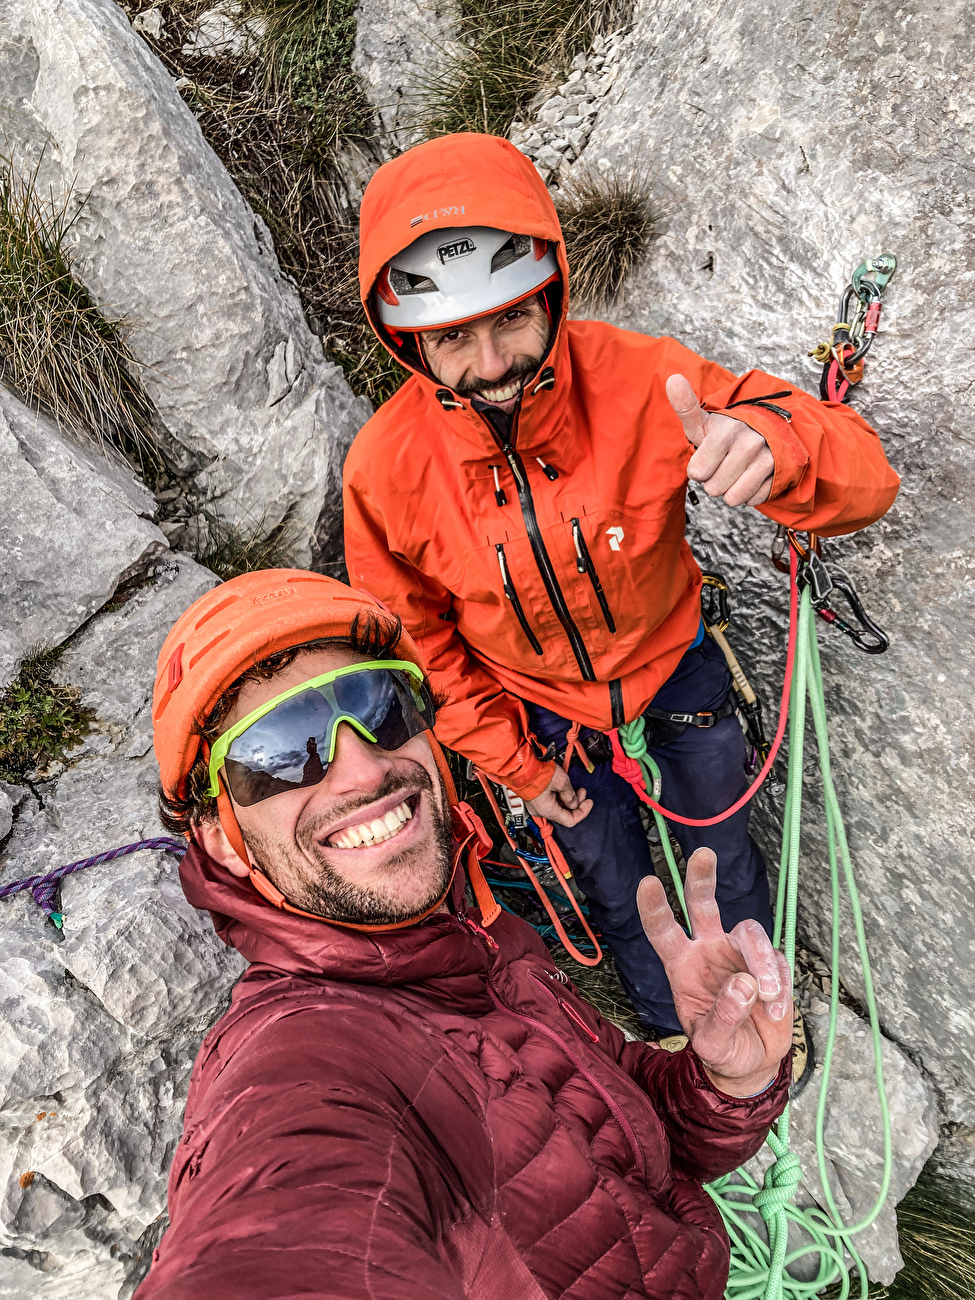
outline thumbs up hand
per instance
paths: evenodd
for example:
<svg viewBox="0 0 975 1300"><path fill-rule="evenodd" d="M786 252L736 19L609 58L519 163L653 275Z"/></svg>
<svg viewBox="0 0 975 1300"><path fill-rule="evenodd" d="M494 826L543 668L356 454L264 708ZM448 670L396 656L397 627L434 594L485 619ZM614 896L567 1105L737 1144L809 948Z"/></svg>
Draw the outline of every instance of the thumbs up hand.
<svg viewBox="0 0 975 1300"><path fill-rule="evenodd" d="M710 497L722 497L729 506L749 505L756 506L766 501L770 493L775 467L771 451L763 438L744 423L724 415L708 413L701 406L688 380L683 375L672 375L666 382L667 396L683 427L685 435L696 449L687 467L688 479L699 483Z"/></svg>

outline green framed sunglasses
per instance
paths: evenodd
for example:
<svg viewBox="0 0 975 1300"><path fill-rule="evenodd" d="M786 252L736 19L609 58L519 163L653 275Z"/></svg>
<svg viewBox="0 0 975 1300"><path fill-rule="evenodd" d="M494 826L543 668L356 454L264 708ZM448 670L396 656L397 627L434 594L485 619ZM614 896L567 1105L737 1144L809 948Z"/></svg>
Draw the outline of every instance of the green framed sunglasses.
<svg viewBox="0 0 975 1300"><path fill-rule="evenodd" d="M344 721L368 741L392 752L434 725L434 706L428 690L419 688L425 679L419 667L410 661L378 660L349 665L312 678L278 695L237 722L214 742L208 762L210 798L220 795L219 774L223 770L225 783L237 804L250 806L278 794L315 785L323 780L334 757L338 725Z"/></svg>

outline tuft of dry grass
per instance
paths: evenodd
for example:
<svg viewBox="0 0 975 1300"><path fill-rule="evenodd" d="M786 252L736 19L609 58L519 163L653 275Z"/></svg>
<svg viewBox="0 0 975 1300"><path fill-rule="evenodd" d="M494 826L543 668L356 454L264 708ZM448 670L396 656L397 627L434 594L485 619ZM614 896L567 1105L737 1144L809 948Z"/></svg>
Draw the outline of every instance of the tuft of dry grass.
<svg viewBox="0 0 975 1300"><path fill-rule="evenodd" d="M251 526L212 518L208 520L208 540L195 557L199 563L225 581L244 573L267 569L291 567L300 532L295 525L286 521L269 529L263 519Z"/></svg>
<svg viewBox="0 0 975 1300"><path fill-rule="evenodd" d="M209 0L177 0L164 6L164 38L150 43L176 79L204 134L249 203L268 226L282 270L296 282L310 326L321 336L324 349L341 364L354 391L377 405L393 394L407 376L372 334L358 298L357 265L356 181L347 171L370 172L375 163L369 107L352 66L355 26L355 0L248 0L246 12L264 28L259 48L253 58L203 55L182 49Z"/></svg>
<svg viewBox="0 0 975 1300"><path fill-rule="evenodd" d="M905 1266L890 1285L870 1284L868 1300L958 1300L975 1295L975 1190L970 1186L926 1169L896 1208L899 1243ZM836 1283L822 1293L824 1300L839 1300L840 1286Z"/></svg>
<svg viewBox="0 0 975 1300"><path fill-rule="evenodd" d="M55 418L62 428L133 457L144 470L159 465L151 430L155 411L142 383L137 364L126 345L123 319L107 317L74 274L68 234L85 204L68 191L57 197L40 195L37 168L21 177L9 158L0 158L0 382Z"/></svg>
<svg viewBox="0 0 975 1300"><path fill-rule="evenodd" d="M611 305L618 301L628 274L643 255L663 216L663 209L653 201L651 177L645 172L610 171L606 173L581 168L559 192L556 202L571 273L571 291L574 299L597 307Z"/></svg>
<svg viewBox="0 0 975 1300"><path fill-rule="evenodd" d="M448 133L470 131L507 136L513 122L523 114L542 86L554 86L563 79L574 53L588 48L596 36L619 28L629 7L625 0L505 0L500 4L487 0L459 0L458 40L442 52L437 67L429 70L418 87L415 118L419 130L429 138Z"/></svg>

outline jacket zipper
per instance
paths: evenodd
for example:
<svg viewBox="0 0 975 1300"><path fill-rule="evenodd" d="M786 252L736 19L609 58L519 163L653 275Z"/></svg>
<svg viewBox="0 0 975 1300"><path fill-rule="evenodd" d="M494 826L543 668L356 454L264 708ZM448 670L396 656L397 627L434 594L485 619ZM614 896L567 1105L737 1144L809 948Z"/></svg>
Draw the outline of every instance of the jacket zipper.
<svg viewBox="0 0 975 1300"><path fill-rule="evenodd" d="M622 684L620 679L612 679L609 683L611 710L612 728L617 728L626 722L623 706Z"/></svg>
<svg viewBox="0 0 975 1300"><path fill-rule="evenodd" d="M579 573L588 573L593 588L608 628L611 633L616 633L616 625L609 608L608 602L582 532L579 519L574 517L571 521L573 539L575 547L577 560L577 569Z"/></svg>
<svg viewBox="0 0 975 1300"><path fill-rule="evenodd" d="M519 598L510 578L503 546L499 542L496 547L503 583L504 594L511 604L521 626L535 653L540 656L544 654L542 647L529 623Z"/></svg>
<svg viewBox="0 0 975 1300"><path fill-rule="evenodd" d="M504 445L485 416L480 417L486 425L505 456L514 477L527 534L539 572L554 610L568 638L583 680L593 682L597 680L583 639L571 616L544 544L523 462L514 448L521 406L513 414L511 441Z"/></svg>
<svg viewBox="0 0 975 1300"><path fill-rule="evenodd" d="M532 971L530 976L544 988L547 993L554 999L564 1014L594 1043L599 1044L599 1037L585 1022L579 1013L568 1003L561 998L552 987L543 980L536 972Z"/></svg>

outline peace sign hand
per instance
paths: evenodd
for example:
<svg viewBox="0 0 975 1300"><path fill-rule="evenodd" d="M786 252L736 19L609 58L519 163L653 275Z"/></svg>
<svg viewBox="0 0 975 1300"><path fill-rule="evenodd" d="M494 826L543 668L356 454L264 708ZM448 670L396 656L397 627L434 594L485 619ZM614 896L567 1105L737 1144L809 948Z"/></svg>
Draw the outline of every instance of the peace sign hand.
<svg viewBox="0 0 975 1300"><path fill-rule="evenodd" d="M759 505L769 499L775 468L773 456L764 438L743 422L725 415L709 413L702 408L689 381L683 375L671 375L666 382L667 396L682 425L686 437L697 449L687 465L688 478L699 483L710 497L722 496L728 506Z"/></svg>
<svg viewBox="0 0 975 1300"><path fill-rule="evenodd" d="M664 965L672 989L677 1014L692 1047L716 1089L731 1096L748 1097L760 1092L775 1078L781 1062L792 1046L792 992L790 971L784 955L774 949L759 921L742 920L729 935L724 932L715 898L716 856L709 848L697 849L686 865L685 898L693 936L689 938L675 920L661 882L655 877L643 878L637 890L637 903L645 932Z"/></svg>

